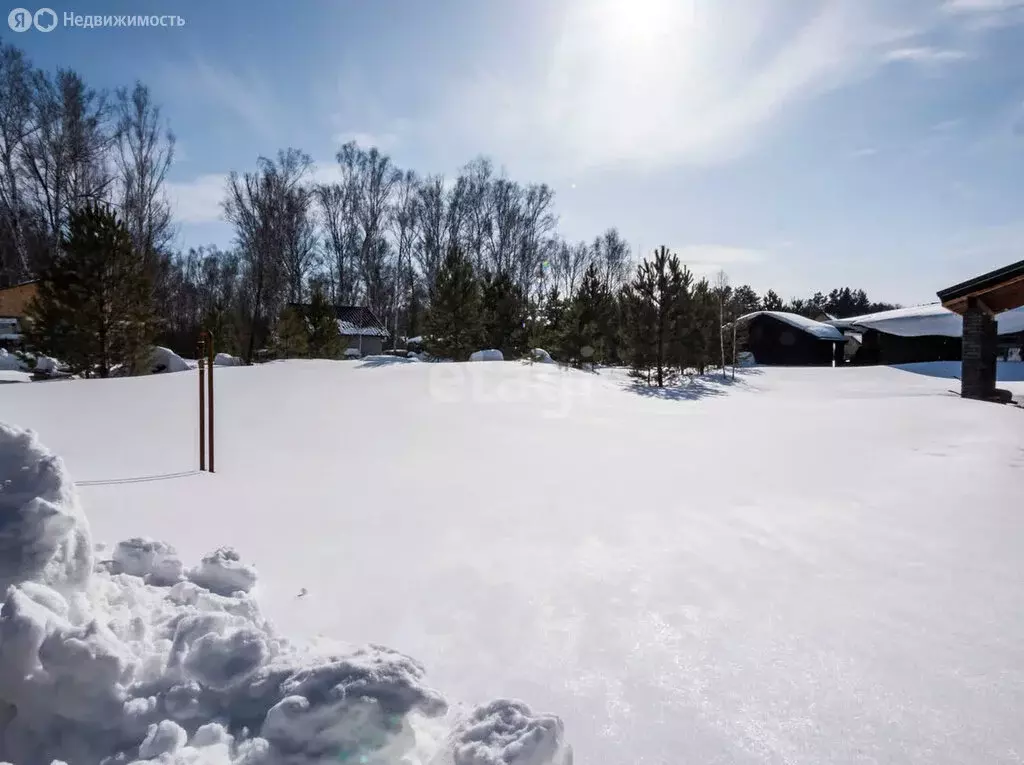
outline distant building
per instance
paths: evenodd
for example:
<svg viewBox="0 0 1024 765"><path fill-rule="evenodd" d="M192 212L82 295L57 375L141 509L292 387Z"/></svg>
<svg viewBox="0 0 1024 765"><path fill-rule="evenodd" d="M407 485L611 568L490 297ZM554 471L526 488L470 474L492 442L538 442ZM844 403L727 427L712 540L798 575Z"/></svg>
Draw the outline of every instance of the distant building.
<svg viewBox="0 0 1024 765"><path fill-rule="evenodd" d="M21 346L24 320L28 306L36 296L38 287L38 281L30 281L16 285L0 288L0 348L11 349Z"/></svg>
<svg viewBox="0 0 1024 765"><path fill-rule="evenodd" d="M753 356L757 364L785 366L832 366L837 360L841 363L844 346L846 339L841 331L833 326L792 313L771 311L759 311L740 317L737 322L746 327L747 349Z"/></svg>
<svg viewBox="0 0 1024 765"><path fill-rule="evenodd" d="M849 336L858 338L858 345L848 357L852 364L865 365L880 364L884 365L939 361L960 361L962 354L963 323L960 316L939 304L908 307L826 322ZM1024 312L1008 311L998 317L998 334L1007 351L1012 347L1019 347L1021 333L1024 329Z"/></svg>
<svg viewBox="0 0 1024 765"><path fill-rule="evenodd" d="M358 356L377 355L382 353L384 342L390 335L383 323L369 308L358 306L334 306L340 333L346 347L344 355L348 357ZM305 315L309 309L309 304L290 304Z"/></svg>
<svg viewBox="0 0 1024 765"><path fill-rule="evenodd" d="M7 318L23 318L26 314L29 303L35 298L38 288L38 281L30 281L16 285L0 288L0 317Z"/></svg>

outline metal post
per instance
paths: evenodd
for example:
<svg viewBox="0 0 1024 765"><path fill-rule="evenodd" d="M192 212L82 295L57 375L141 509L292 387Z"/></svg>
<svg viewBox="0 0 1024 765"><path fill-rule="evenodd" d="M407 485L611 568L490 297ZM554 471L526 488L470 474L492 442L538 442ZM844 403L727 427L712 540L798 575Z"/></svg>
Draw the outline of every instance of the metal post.
<svg viewBox="0 0 1024 765"><path fill-rule="evenodd" d="M205 353L204 342L202 336L198 342L197 351L199 386L199 451L200 471L205 471L206 467L205 457L206 453L205 412L205 373L204 375Z"/></svg>
<svg viewBox="0 0 1024 765"><path fill-rule="evenodd" d="M212 333L206 331L206 340L208 359L208 392L209 426L209 472L215 472L214 465L214 378L215 356L214 339Z"/></svg>

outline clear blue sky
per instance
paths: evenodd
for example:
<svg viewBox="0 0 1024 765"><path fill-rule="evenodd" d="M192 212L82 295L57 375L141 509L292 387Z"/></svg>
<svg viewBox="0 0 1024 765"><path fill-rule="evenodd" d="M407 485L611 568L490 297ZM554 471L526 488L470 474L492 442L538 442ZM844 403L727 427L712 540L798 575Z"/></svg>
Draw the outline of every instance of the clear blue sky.
<svg viewBox="0 0 1024 765"><path fill-rule="evenodd" d="M546 181L554 187L564 235L588 239L612 224L643 251L667 244L703 272L724 266L733 280L791 297L841 285L863 286L873 298L908 303L933 301L936 289L1024 256L1024 0L415 0L333 0L181 2L80 0L51 6L60 14L178 14L185 27L138 29L68 29L3 34L42 67L72 66L97 87L111 88L141 79L151 87L179 139L179 154L172 176L182 246L230 242L230 230L217 220L224 173L252 168L257 157L291 145L308 151L328 178L338 144L351 137L381 146L403 167L448 174L483 152L520 181Z"/></svg>

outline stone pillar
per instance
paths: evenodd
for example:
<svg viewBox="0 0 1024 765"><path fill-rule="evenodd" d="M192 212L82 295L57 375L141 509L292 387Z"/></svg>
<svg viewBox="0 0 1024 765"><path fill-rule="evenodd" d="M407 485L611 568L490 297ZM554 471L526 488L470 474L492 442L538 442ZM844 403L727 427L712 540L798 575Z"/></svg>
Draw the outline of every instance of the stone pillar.
<svg viewBox="0 0 1024 765"><path fill-rule="evenodd" d="M961 377L962 385L961 396L967 398L987 400L995 398L996 384L997 344L997 324L995 318L989 315L974 297L968 301L968 308L963 318L962 369Z"/></svg>

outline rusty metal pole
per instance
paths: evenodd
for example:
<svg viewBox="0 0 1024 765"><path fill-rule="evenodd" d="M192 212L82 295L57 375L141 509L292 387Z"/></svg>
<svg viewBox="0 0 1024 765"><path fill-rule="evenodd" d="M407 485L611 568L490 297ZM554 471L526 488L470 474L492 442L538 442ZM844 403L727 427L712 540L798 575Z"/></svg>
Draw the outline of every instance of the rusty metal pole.
<svg viewBox="0 0 1024 765"><path fill-rule="evenodd" d="M208 359L208 399L209 421L209 472L215 472L214 467L214 380L215 355L214 340L212 333L207 331L206 336Z"/></svg>
<svg viewBox="0 0 1024 765"><path fill-rule="evenodd" d="M206 470L206 460L205 403L205 377L204 373L205 353L204 341L201 336L197 348L199 387L199 449L200 471Z"/></svg>

